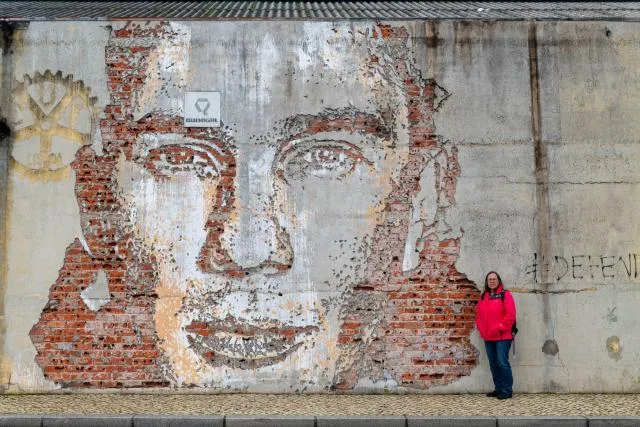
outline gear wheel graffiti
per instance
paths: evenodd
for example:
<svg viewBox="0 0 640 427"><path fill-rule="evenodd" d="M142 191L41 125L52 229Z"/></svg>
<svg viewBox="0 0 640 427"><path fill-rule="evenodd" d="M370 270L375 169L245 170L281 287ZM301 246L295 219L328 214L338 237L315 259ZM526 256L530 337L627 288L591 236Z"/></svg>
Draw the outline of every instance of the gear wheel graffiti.
<svg viewBox="0 0 640 427"><path fill-rule="evenodd" d="M96 102L98 97L91 97L91 91L81 80L75 81L72 74L63 77L61 70L54 74L49 69L42 74L37 71L32 78L25 74L23 82L17 82L13 91L12 129L14 133L12 155L17 167L22 169L27 174L46 174L48 179L54 179L62 171L68 169L75 156L76 151L82 146L90 143L92 128L97 117Z"/></svg>

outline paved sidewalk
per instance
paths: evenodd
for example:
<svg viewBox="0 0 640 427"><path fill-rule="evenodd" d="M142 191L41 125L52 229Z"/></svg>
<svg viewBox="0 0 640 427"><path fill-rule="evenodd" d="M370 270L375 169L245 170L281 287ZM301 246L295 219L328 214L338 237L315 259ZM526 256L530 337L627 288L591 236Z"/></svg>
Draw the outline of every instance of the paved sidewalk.
<svg viewBox="0 0 640 427"><path fill-rule="evenodd" d="M0 415L23 415L159 415L163 416L182 415L231 416L246 415L254 417L285 416L365 416L369 417L392 416L410 416L460 417L481 416L495 417L526 416L628 417L640 416L640 394L519 394L508 400L501 401L478 394L446 395L283 395L261 394L105 394L77 394L19 395L0 395Z"/></svg>

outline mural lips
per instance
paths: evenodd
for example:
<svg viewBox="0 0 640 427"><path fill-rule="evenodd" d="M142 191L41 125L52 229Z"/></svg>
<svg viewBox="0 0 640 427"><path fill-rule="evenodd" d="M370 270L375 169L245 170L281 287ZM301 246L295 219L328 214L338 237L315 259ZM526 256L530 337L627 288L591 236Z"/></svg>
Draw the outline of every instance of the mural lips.
<svg viewBox="0 0 640 427"><path fill-rule="evenodd" d="M316 326L288 326L271 322L271 326L261 327L247 323L232 316L227 316L224 320L194 321L185 327L186 334L192 348L195 352L209 362L216 365L221 364L232 367L248 367L253 368L270 365L281 361L295 351L313 336L320 329Z"/></svg>

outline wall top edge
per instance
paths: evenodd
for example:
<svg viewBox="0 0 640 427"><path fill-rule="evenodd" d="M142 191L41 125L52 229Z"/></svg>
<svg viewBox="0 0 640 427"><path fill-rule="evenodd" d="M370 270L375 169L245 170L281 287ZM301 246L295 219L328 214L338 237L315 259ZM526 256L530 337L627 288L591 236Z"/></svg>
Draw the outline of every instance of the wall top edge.
<svg viewBox="0 0 640 427"><path fill-rule="evenodd" d="M247 20L354 20L558 20L640 20L640 2L481 2L465 1L459 2L437 1L220 1L57 1L1 1L0 6L0 20L95 20L152 19L159 17L166 19Z"/></svg>
<svg viewBox="0 0 640 427"><path fill-rule="evenodd" d="M115 18L103 17L71 18L34 17L26 18L10 18L0 17L0 22L117 22L154 21L187 22L191 21L200 22L453 22L477 22L481 23L500 22L570 22L574 23L585 22L627 22L631 23L640 22L640 17L628 18L609 18L605 19L599 18L562 19L548 18L494 18L490 19L470 18L344 18L322 19L282 18L218 18L144 17L127 18L119 17Z"/></svg>

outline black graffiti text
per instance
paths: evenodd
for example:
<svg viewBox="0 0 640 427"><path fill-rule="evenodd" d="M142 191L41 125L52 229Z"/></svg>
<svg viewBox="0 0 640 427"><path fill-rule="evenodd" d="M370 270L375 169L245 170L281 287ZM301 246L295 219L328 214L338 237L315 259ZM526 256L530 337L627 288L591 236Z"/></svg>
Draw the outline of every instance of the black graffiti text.
<svg viewBox="0 0 640 427"><path fill-rule="evenodd" d="M536 283L542 282L545 273L549 282L554 282L578 280L611 280L616 278L620 279L637 280L639 275L638 270L638 264L640 260L640 254L630 253L622 255L578 255L562 256L558 255L547 257L534 253L533 260L526 265L525 274L526 278Z"/></svg>

